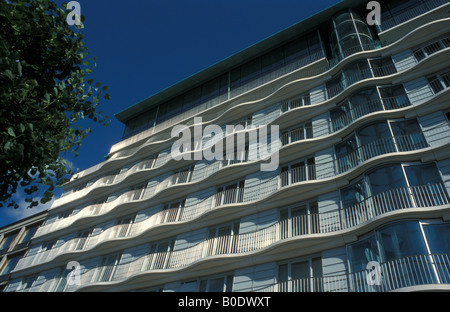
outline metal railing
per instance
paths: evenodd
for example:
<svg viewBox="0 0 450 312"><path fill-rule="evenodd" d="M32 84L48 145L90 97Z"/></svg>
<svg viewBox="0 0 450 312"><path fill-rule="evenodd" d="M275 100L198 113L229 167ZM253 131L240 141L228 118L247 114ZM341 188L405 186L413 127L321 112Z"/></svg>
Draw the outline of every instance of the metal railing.
<svg viewBox="0 0 450 312"><path fill-rule="evenodd" d="M356 46L343 53L347 56L329 60L329 65L324 67L324 68L312 70L309 69L300 71L301 75L295 73L296 79L316 76L336 66L345 58L357 52L361 52L361 46ZM103 162L76 174L80 177L96 171L100 169L105 162ZM381 44L377 41L372 42L374 43L364 45L362 50L367 51L381 48ZM167 126L165 123L156 127L158 128L153 129L152 134L166 128L179 122L179 119L172 121ZM427 3L435 8L448 2L448 0L432 0ZM121 157L127 155L129 155L136 150L132 149L131 152L127 151L119 152L113 155L113 158ZM383 30L386 30L396 25L388 21L390 20L383 20ZM418 12L413 14L408 11L404 13L408 16L406 19L407 20L427 12ZM208 105L204 107L197 107L193 109L194 113L188 114L193 116L196 113L212 106ZM429 22L446 17L438 15L440 16L433 17L428 20ZM63 193L69 195L70 191ZM188 116L184 116L180 119L184 119ZM131 141L128 144L135 142ZM304 64L305 67L308 64Z"/></svg>
<svg viewBox="0 0 450 312"><path fill-rule="evenodd" d="M315 180L316 178L316 169L315 165L311 164L307 165L289 168L291 169L284 171L283 170L280 174L281 187L297 183L306 181Z"/></svg>
<svg viewBox="0 0 450 312"><path fill-rule="evenodd" d="M187 248L174 251L168 247L162 251L150 250L149 254L140 257L124 266L115 264L116 272L127 272L114 274L107 279L116 281L127 278L131 275L147 271L179 268L187 266L195 262L214 256L228 254L240 254L260 250L288 238L310 235L330 233L351 228L384 214L403 209L441 206L450 204L450 199L443 183L430 184L393 189L377 194L349 207L323 213L306 213L290 218L279 221L262 229L247 233L233 234L209 238ZM125 226L127 232L132 231L128 227L132 228L135 224L120 224L106 231L104 235L119 237ZM34 255L33 263L52 259L59 248L55 248L40 254ZM104 271L104 267L88 270L82 274L82 286L90 285L93 274L91 271ZM85 238L78 238L65 244L75 247ZM444 274L445 262L435 262L441 265L440 270L448 282L449 277ZM97 242L91 242L92 237L82 243L93 246ZM97 237L93 241L106 238L102 235ZM31 263L22 262L22 265L30 265Z"/></svg>
<svg viewBox="0 0 450 312"><path fill-rule="evenodd" d="M346 172L375 157L389 153L411 151L428 147L428 144L422 132L399 136L380 138L371 142L358 147L352 151L348 153L337 155L336 159L337 169L337 173L340 174Z"/></svg>
<svg viewBox="0 0 450 312"><path fill-rule="evenodd" d="M381 25L378 26L381 31L385 31L419 16L428 12L431 10L448 3L448 0L428 0L424 3L413 4L408 8L407 8L401 12L395 14L394 16L386 18L382 18Z"/></svg>
<svg viewBox="0 0 450 312"><path fill-rule="evenodd" d="M140 190L141 193L136 197L136 190L124 193L114 200L108 203L100 203L91 205L68 217L45 225L39 228L36 233L35 237L63 228L84 217L99 215L101 213L107 213L119 205L130 200L135 200L142 197L145 199L157 193L168 185L169 177L150 190ZM397 149L393 150L390 142L383 145L372 144L360 149L364 152L361 154L355 153L345 156L346 160L337 160L337 172L344 172L353 168L366 160L379 155L385 152L408 151L426 147L426 144L422 134L417 134L410 136L397 136L394 144ZM390 98L383 98L383 104L391 108L397 108L407 102L404 96ZM214 166L205 166L199 174L198 170L195 175L197 180L208 176L218 169ZM198 215L210 209L207 204L198 209L194 209L196 213L187 214L193 216ZM248 151L246 151L246 157L240 161L235 160L228 163L223 162L218 167L241 162L248 161ZM137 164L128 170L127 173L137 171L133 169L142 167L148 160ZM256 191L249 198L256 200L262 197ZM295 141L296 136L291 132L291 144ZM269 186L268 189L272 193L275 189ZM162 160L160 164L168 161L169 157L166 157L166 161ZM182 216L178 220L189 220ZM157 161L152 157L152 165ZM312 180L316 178L315 175L308 178ZM251 190L246 190L246 193L251 193ZM305 180L299 177L298 181ZM112 177L106 177L107 181ZM103 179L99 183L105 183ZM428 96L431 98L434 94ZM310 134L312 138L312 130Z"/></svg>
<svg viewBox="0 0 450 312"><path fill-rule="evenodd" d="M381 111L398 109L406 107L411 105L407 94L403 94L398 96L392 97L383 97L380 99L375 99L368 101L361 105L354 105L344 113L338 117L331 120L332 128L335 132L349 125L354 121L364 116L374 112Z"/></svg>
<svg viewBox="0 0 450 312"><path fill-rule="evenodd" d="M358 82L366 79L388 75L395 73L397 73L397 69L393 63L378 67L370 66L368 61L366 61L367 68L360 68L356 69L344 68L341 72L341 77L337 82L337 83L331 86L327 86L326 90L327 100L333 98L341 93L352 85ZM348 74L349 69L354 73Z"/></svg>
<svg viewBox="0 0 450 312"><path fill-rule="evenodd" d="M128 233L128 237L136 234L157 224L191 220L209 211L225 205L254 201L259 200L283 187L293 184L316 179L316 165L311 164L291 168L282 172L261 184L246 188L237 185L233 188L223 188L201 201L194 204L161 210L145 220L133 225ZM352 207L343 210L348 216L336 216L335 212L314 217L316 222L312 224L312 228L319 229L321 233L331 230L324 229L322 225L328 224L332 231L336 230L336 223L349 222L352 226L363 220L367 221L374 215L378 215L377 211L370 209L370 203L377 201L385 200L374 207L385 210L384 203L393 204L397 207L411 207L409 201L414 200L420 204L434 206L437 199L431 197L427 188L420 189L415 187L407 191L396 189L397 194L390 194L385 198L372 197L369 202L365 201ZM406 136L398 136L394 138L384 138L363 146L363 147L337 159L337 166L340 174L345 172L376 156L397 151L405 151L423 148L427 146L422 133ZM74 249L75 240L66 242L59 247L43 251L35 255L30 255L21 259L16 267L18 269L50 260L63 253ZM82 245L87 249L102 241L117 237L115 227L111 227L98 235L91 237L88 243ZM145 190L138 189L130 191L119 197L113 206L108 206L108 211L122 202L139 199ZM443 189L434 189L441 202L447 201ZM149 196L161 190L164 183L159 183L153 192L144 192ZM415 199L410 199L405 194L414 194ZM425 197L417 196L424 193ZM172 178L169 176L164 182ZM399 197L402 193L406 196ZM344 225L340 224L339 229Z"/></svg>

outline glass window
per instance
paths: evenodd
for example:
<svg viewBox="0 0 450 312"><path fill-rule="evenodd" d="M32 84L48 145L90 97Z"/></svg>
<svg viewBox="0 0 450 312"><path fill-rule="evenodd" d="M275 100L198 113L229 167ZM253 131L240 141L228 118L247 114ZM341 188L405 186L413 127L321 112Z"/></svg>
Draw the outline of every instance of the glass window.
<svg viewBox="0 0 450 312"><path fill-rule="evenodd" d="M350 111L349 104L350 103L346 100L335 108L330 111L330 115L332 122L334 131L337 131L342 128L349 124L352 121Z"/></svg>
<svg viewBox="0 0 450 312"><path fill-rule="evenodd" d="M372 59L370 62L374 76L377 77L386 76L392 74L396 72L396 69L392 61L392 57L385 57L387 58Z"/></svg>
<svg viewBox="0 0 450 312"><path fill-rule="evenodd" d="M438 76L434 75L430 77L429 76L428 81L430 86L435 94L436 94L443 90L444 88Z"/></svg>
<svg viewBox="0 0 450 312"><path fill-rule="evenodd" d="M326 86L328 98L329 99L337 95L343 91L344 89L343 83L342 81L342 77L341 73L326 83Z"/></svg>
<svg viewBox="0 0 450 312"><path fill-rule="evenodd" d="M395 152L395 148L393 139L391 134L390 129L387 122L380 122L374 123L361 129L357 131L357 134L361 148L360 149L360 156L363 161L370 159L379 155Z"/></svg>
<svg viewBox="0 0 450 312"><path fill-rule="evenodd" d="M278 269L278 280L280 283L285 282L289 281L288 280L289 275L288 274L288 264L282 264L284 265L280 265Z"/></svg>
<svg viewBox="0 0 450 312"><path fill-rule="evenodd" d="M357 35L355 34L346 37L340 41L343 55L342 57L344 58L354 53L362 51L362 46L361 48L360 42Z"/></svg>
<svg viewBox="0 0 450 312"><path fill-rule="evenodd" d="M178 97L174 99L165 104L167 106L166 119L169 119L174 117L180 114L182 110L183 99L182 97ZM200 98L198 97L194 100L198 100ZM193 105L194 107L194 102Z"/></svg>
<svg viewBox="0 0 450 312"><path fill-rule="evenodd" d="M353 20L350 20L339 23L336 27L338 32L339 37L341 40L345 37L349 35L357 33L356 32L356 30L354 26Z"/></svg>
<svg viewBox="0 0 450 312"><path fill-rule="evenodd" d="M310 272L309 263L308 261L301 261L303 262L292 263L291 268L291 279L295 280L296 279L300 279L305 278L310 276Z"/></svg>
<svg viewBox="0 0 450 312"><path fill-rule="evenodd" d="M394 136L402 136L407 135L413 133L421 133L422 131L419 124L418 125L417 119L410 119L412 120L391 122L391 126Z"/></svg>
<svg viewBox="0 0 450 312"><path fill-rule="evenodd" d="M442 80L442 81L447 88L450 87L450 72L446 72L446 73L440 75Z"/></svg>
<svg viewBox="0 0 450 312"><path fill-rule="evenodd" d="M322 276L322 262L320 257L315 257L299 261L300 260L295 260L289 263L280 265L278 267L278 273L279 291L319 291L323 290L323 286L321 278ZM313 277L318 277L318 279L313 279Z"/></svg>
<svg viewBox="0 0 450 312"><path fill-rule="evenodd" d="M17 256L6 259L6 262L0 272L0 276L1 275L9 274L15 267L19 260L20 260L21 256Z"/></svg>
<svg viewBox="0 0 450 312"><path fill-rule="evenodd" d="M406 188L407 186L405 178L400 164L393 164L391 165L386 165L377 169L373 171L368 174L368 179L370 186L371 194L374 195L394 189L399 188Z"/></svg>
<svg viewBox="0 0 450 312"><path fill-rule="evenodd" d="M242 87L246 86L240 91L244 92L246 91L254 88L261 84L261 60L262 59L258 58L257 59L250 62L242 66L240 72L241 76L240 81L240 86Z"/></svg>
<svg viewBox="0 0 450 312"><path fill-rule="evenodd" d="M372 236L359 242L353 244L348 247L350 264L351 268L351 272L357 272L362 271L366 269L368 263L372 261L376 261L380 262L380 258L377 243L373 234Z"/></svg>
<svg viewBox="0 0 450 312"><path fill-rule="evenodd" d="M0 250L3 250L8 248L13 241L17 235L17 233L13 233L9 234L6 234L3 239L0 246Z"/></svg>
<svg viewBox="0 0 450 312"><path fill-rule="evenodd" d="M341 190L341 196L343 204L343 208L347 208L359 203L363 202L366 199L367 195L365 184L363 180L361 180Z"/></svg>
<svg viewBox="0 0 450 312"><path fill-rule="evenodd" d="M409 99L406 94L403 85L394 85L396 86L381 87L379 90L384 105L386 109L395 109L405 107L410 105Z"/></svg>
<svg viewBox="0 0 450 312"><path fill-rule="evenodd" d="M199 284L199 291L202 292L230 292L232 291L233 279L233 275L228 275L225 277L220 277L208 279L201 280Z"/></svg>
<svg viewBox="0 0 450 312"><path fill-rule="evenodd" d="M301 67L309 63L309 56L308 43L306 38L302 37L286 45L284 51L286 57L285 61L287 65L287 71L291 71Z"/></svg>
<svg viewBox="0 0 450 312"><path fill-rule="evenodd" d="M171 106L172 114L174 115L182 113L180 112L185 112L201 104L202 88L203 87L198 87L189 91L183 95L171 101ZM217 90L212 90L215 91Z"/></svg>
<svg viewBox="0 0 450 312"><path fill-rule="evenodd" d="M419 165L405 166L405 170L410 186L416 186L425 185L429 184L442 183L442 180L439 172L435 165L436 164L429 164L427 165Z"/></svg>
<svg viewBox="0 0 450 312"><path fill-rule="evenodd" d="M352 20L352 17L349 11L345 12L343 12L338 15L334 18L336 24L339 24L347 20Z"/></svg>
<svg viewBox="0 0 450 312"><path fill-rule="evenodd" d="M339 171L340 172L344 172L358 165L360 161L358 154L358 146L356 137L354 134L343 142L339 144L335 145L335 149Z"/></svg>
<svg viewBox="0 0 450 312"><path fill-rule="evenodd" d="M398 150L401 151L409 151L427 147L428 145L419 124L415 118L411 120L392 122L390 123L396 142Z"/></svg>
<svg viewBox="0 0 450 312"><path fill-rule="evenodd" d="M414 51L413 50L413 54L417 61L419 62L425 58L426 56L422 49L418 49Z"/></svg>
<svg viewBox="0 0 450 312"><path fill-rule="evenodd" d="M369 65L367 60L362 60L351 63L343 69L345 80L346 86L349 86L364 79L369 78L373 75L371 74L370 70Z"/></svg>
<svg viewBox="0 0 450 312"><path fill-rule="evenodd" d="M32 226L34 227L27 228L21 240L21 243L24 243L30 241L33 236L37 230L38 226Z"/></svg>
<svg viewBox="0 0 450 312"><path fill-rule="evenodd" d="M358 92L349 97L350 105L351 103L353 119L356 119L373 112L383 110L383 108L376 88L368 88L370 89L365 89Z"/></svg>
<svg viewBox="0 0 450 312"><path fill-rule="evenodd" d="M416 221L409 221L405 222L400 222L387 226L379 231L378 233L382 249L384 261L390 261L407 257L427 254L426 246L422 235L419 223Z"/></svg>
<svg viewBox="0 0 450 312"><path fill-rule="evenodd" d="M450 223L444 223L440 224L424 224L423 227L428 244L431 254L446 254L450 253Z"/></svg>
<svg viewBox="0 0 450 312"><path fill-rule="evenodd" d="M209 285L209 292L222 292L224 287L224 278L217 278L215 279L211 279Z"/></svg>
<svg viewBox="0 0 450 312"><path fill-rule="evenodd" d="M275 50L263 56L262 55L261 61L262 73L264 76L264 80L265 82L269 80L270 80L271 75L269 73L281 68L281 69L284 68L284 52L282 48L279 48ZM284 71L280 72L278 76L285 72L282 72Z"/></svg>

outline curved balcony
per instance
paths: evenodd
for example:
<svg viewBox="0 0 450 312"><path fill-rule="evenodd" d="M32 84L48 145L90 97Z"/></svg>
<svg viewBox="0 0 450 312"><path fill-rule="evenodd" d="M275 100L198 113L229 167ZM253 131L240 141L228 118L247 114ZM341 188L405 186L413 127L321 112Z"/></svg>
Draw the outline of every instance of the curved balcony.
<svg viewBox="0 0 450 312"><path fill-rule="evenodd" d="M420 132L411 134L377 139L371 142L361 146L348 153L338 155L336 160L337 170L337 175L348 171L373 158L386 154L398 152L414 151L420 149L427 148L428 144L425 139L424 135Z"/></svg>
<svg viewBox="0 0 450 312"><path fill-rule="evenodd" d="M174 208L168 207L150 216L141 222L134 223L130 217L130 223L124 224L120 223L107 229L95 236L74 238L55 248L24 257L18 263L15 270L19 270L53 260L62 255L73 252L81 252L92 249L99 245L121 238L129 239L139 237L161 225L176 222L186 222L191 221L215 209L232 204L245 203L260 200L285 187L316 179L314 165L295 167L283 172L259 185L245 189L230 189L222 188L214 194L194 204L178 206ZM394 194L386 193L370 198L359 204L341 211L309 216L307 221L303 220L293 220L294 224L305 224L309 222L308 228L315 229L313 233L327 233L355 226L376 216L391 211L390 205L396 209L429 206L445 205L448 200L443 184L434 186L409 188L409 192L394 190ZM301 230L296 228L295 233L306 233L304 225Z"/></svg>
<svg viewBox="0 0 450 312"><path fill-rule="evenodd" d="M376 218L386 216L400 210L405 210L417 208L443 207L447 210L450 203L450 198L443 183L432 184L392 189L372 196L361 202L350 207L324 213L305 214L282 220L257 231L246 233L221 236L207 239L187 248L179 250L167 250L159 253L155 248L150 248L148 253L130 262L119 264L115 263L90 269L81 274L81 288L88 287L93 284L106 282L116 284L138 275L164 270L170 270L184 268L198 262L209 261L218 256L235 255L243 255L251 253L260 252L269 247L297 237L306 236L310 238L315 235L322 236L326 234L340 235L343 231L350 230L367 223ZM280 284L278 290L286 290L303 289ZM116 233L123 233L123 226L114 228ZM98 272L110 272L105 275ZM78 241L71 245L76 245Z"/></svg>
<svg viewBox="0 0 450 312"><path fill-rule="evenodd" d="M425 148L426 144L422 134L418 133L413 135L399 136L393 139L381 139L361 147L351 153L344 155L339 155L334 165L337 174L345 172L372 158L386 153L410 151ZM69 226L78 220L88 217L96 216L101 214L103 215L113 210L118 206L128 201L132 198L140 198L142 191L132 190L123 194L110 203L93 204L83 209L79 212L66 218L45 225L39 228L35 236L36 238L63 228ZM196 181L205 180L219 169L240 162L238 161L224 161L218 166L208 166L203 168L201 172L196 171ZM145 191L145 197L149 198L173 184L173 179L177 177L178 172L161 181L157 186ZM384 103L395 103L404 102L403 96L400 97L383 99ZM291 144L307 138L298 136L291 137ZM362 118L357 114L351 114L356 119ZM243 163L249 161L247 156L241 162ZM287 139L282 136L281 142L287 142ZM436 95L431 95L430 99ZM308 128L304 130L308 133ZM324 139L328 138L325 135ZM309 131L312 135L312 131Z"/></svg>
<svg viewBox="0 0 450 312"><path fill-rule="evenodd" d="M318 72L315 70L309 75L302 75L298 77L294 77L287 83L279 88L276 88L268 92L266 96L259 100L255 101L254 100L246 102L246 101L227 103L226 107L219 112L203 112L202 116L205 124L214 122L222 118L226 114L230 112L233 108L242 107L248 104L252 104L253 107L261 102L265 102L270 101L270 98L276 96L285 88L293 88L295 83L300 83L301 80L304 83L299 87L304 90L305 80L307 78L309 79L322 77L336 74L336 70L332 70L322 70ZM154 135L145 142L140 148L155 141L166 140L170 136L169 132L165 133L161 132ZM373 73L375 77L383 77L392 73L393 67L386 66L384 69L374 69ZM406 40L410 35L414 35L417 33L421 33L423 26L409 34L400 40L398 41ZM345 58L346 62L339 62L347 64L352 60L357 58L352 57L358 55L352 55L352 56ZM355 84L355 80L357 76L352 79L346 79L349 85ZM185 125L188 126L193 126L192 120L186 120ZM368 51L360 53L365 53L372 54ZM380 50L388 49L390 47L386 47ZM437 25L433 25L433 27L438 27ZM126 150L122 150L127 154ZM335 92L338 92L337 87ZM116 152L120 154L120 151Z"/></svg>
<svg viewBox="0 0 450 312"><path fill-rule="evenodd" d="M425 2L421 2L411 3L411 5L401 12L399 12L393 16L385 16L387 15L382 16L382 21L381 25L377 26L381 32L383 32L409 21L417 17L427 13L441 6L448 4L448 0L428 0ZM431 14L431 20L436 20L436 17L443 15L436 16L435 14Z"/></svg>
<svg viewBox="0 0 450 312"><path fill-rule="evenodd" d="M103 168L105 164L107 164L111 162L120 161L127 158L132 155L139 150L146 147L147 145L162 141L168 139L166 138L171 134L168 132L153 134L151 138L146 139L145 143L140 145L133 148L123 149L123 156L116 156L119 157L105 162L94 167L81 172L77 175L81 177ZM326 75L324 76L331 74L326 70L322 70L319 72L314 72L310 75L303 74L298 77L295 76L293 79L300 79L317 75ZM409 40L409 36L414 36L415 34L420 35L422 28L427 27L424 25L405 36L396 43L400 44L401 41L405 40ZM241 103L236 104L233 99L232 103L224 103L226 107L222 111L221 117L225 113L237 106L242 106ZM269 100L271 96L276 96L278 92L277 90L282 90L278 87L268 93L266 97L259 101L265 101ZM208 121L208 123L217 120L217 113L210 113L212 119ZM190 121L186 120L185 124L192 127L192 120ZM379 50L388 50L390 46L389 46ZM252 105L257 104L255 101L251 101ZM119 151L114 153L120 155L121 152ZM303 68L299 72L304 73ZM347 59L352 58L353 60L353 56L346 58ZM438 25L434 25L439 29ZM340 64L345 62L340 61Z"/></svg>
<svg viewBox="0 0 450 312"><path fill-rule="evenodd" d="M412 96L408 94L405 94L392 97L382 97L379 99L374 99L363 105L354 105L343 114L336 118L314 125L322 127L325 126L329 129L333 129L334 133L350 125L355 121L369 114L379 111L388 111L405 108L411 105L409 98L419 97L422 101L426 102L435 96L434 94L416 94ZM170 154L166 154L163 159L158 159L158 166L154 167L155 159L141 161L133 166L127 171L116 176L108 176L101 179L85 189L78 196L86 195L92 190L111 185L116 185L125 180L135 173L145 170L155 168L159 168L171 161ZM283 106L287 106L283 113L302 107L295 103L306 101L304 100L295 98L290 101L283 102ZM305 138L309 139L314 138L312 127L304 130L310 134ZM273 124L285 114L280 114L282 115L272 122ZM435 82L431 81L430 85L433 89ZM286 142L286 138L282 138L281 142ZM305 139L304 135L301 139ZM443 90L441 86L441 91ZM41 228L39 232L43 229Z"/></svg>
<svg viewBox="0 0 450 312"><path fill-rule="evenodd" d="M334 166L337 174L345 172L372 158L383 154L401 151L409 151L427 147L422 134L415 134L407 136L398 136L392 143L391 139L381 139L360 148L352 153L338 157ZM82 219L106 214L113 210L117 207L127 202L132 198L138 198L137 195L142 194L142 191L133 190L123 194L110 203L93 204L83 209L78 213L46 225L40 228L34 237L39 237L69 226ZM219 169L239 162L243 163L249 161L247 156L241 161L224 161L217 166L208 166L203 168L201 173L196 172L196 182L206 180ZM178 173L168 177L150 191L146 191L146 196L154 195L163 190L176 178ZM390 107L395 107L400 103L405 103L403 96L398 97L382 99L384 103L390 104L396 103ZM291 139L291 144L308 138L294 135ZM360 114L352 114L353 118L361 119ZM308 180L316 179L312 172ZM281 142L288 141L282 137ZM269 193L274 190L268 188ZM205 211L205 208L201 208L200 211ZM434 97L436 95L431 95L430 98ZM305 169L296 169L300 171ZM304 180L302 177L299 181ZM384 109L387 105L383 105ZM308 132L308 128L304 130ZM325 135L324 139L328 138ZM312 137L312 131L310 131Z"/></svg>
<svg viewBox="0 0 450 312"><path fill-rule="evenodd" d="M382 292L416 290L446 290L450 289L450 254L433 254L429 255L417 255L401 258L391 261L380 263L380 268L381 282L375 283L368 278L369 271L362 271L345 274L329 276L301 278L277 283L255 289L256 292Z"/></svg>

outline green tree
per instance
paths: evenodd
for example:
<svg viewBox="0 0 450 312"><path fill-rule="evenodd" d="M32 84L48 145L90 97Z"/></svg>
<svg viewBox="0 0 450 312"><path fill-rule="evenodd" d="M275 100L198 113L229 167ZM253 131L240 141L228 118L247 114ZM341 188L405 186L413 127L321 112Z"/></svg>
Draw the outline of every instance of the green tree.
<svg viewBox="0 0 450 312"><path fill-rule="evenodd" d="M108 99L107 87L89 77L96 66L94 58L88 60L88 51L80 30L83 26L69 26L66 20L69 11L64 3L61 9L52 0L0 0L0 206L19 207L11 196L21 189L27 194L27 200L30 208L48 202L53 198L55 187L62 185L74 172L70 165L65 161L64 156L69 155L77 156L82 140L91 132L91 128L79 126L84 118L106 126L109 122L97 108L101 98Z"/></svg>

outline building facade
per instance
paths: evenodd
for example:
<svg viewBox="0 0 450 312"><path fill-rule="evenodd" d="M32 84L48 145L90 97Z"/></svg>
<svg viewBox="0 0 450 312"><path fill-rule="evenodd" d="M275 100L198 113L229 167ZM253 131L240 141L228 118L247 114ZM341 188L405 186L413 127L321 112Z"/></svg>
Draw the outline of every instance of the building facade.
<svg viewBox="0 0 450 312"><path fill-rule="evenodd" d="M31 240L36 231L44 222L46 218L47 212L43 211L8 225L0 228L0 291L4 291L11 279L11 273L20 259L26 255L31 244Z"/></svg>
<svg viewBox="0 0 450 312"><path fill-rule="evenodd" d="M65 193L54 202L43 225L34 234L30 248L15 265L5 291L350 291L356 292L434 290L450 289L450 21L450 3L445 0L409 0L381 1L381 25L368 25L366 1L349 0L341 2L204 70L116 115L125 125L123 140L113 146L105 161L76 175L65 186ZM226 138L244 137L247 144L231 153L235 158L175 160L170 153L177 138L172 135L174 125L185 125L187 130L216 125L225 131L230 124L234 131L224 132ZM269 125L279 125L279 151L279 165L276 170L262 171L260 165L267 160L249 158L255 146L246 134ZM181 154L191 155L221 141L211 134L194 140ZM201 117L201 124L194 124L194 117Z"/></svg>

